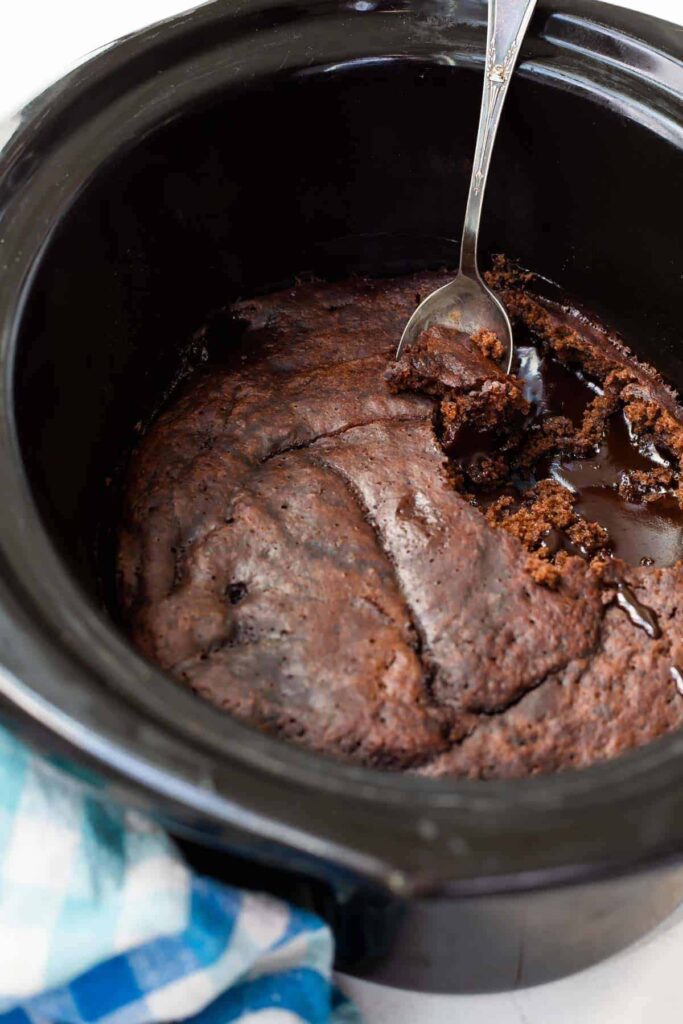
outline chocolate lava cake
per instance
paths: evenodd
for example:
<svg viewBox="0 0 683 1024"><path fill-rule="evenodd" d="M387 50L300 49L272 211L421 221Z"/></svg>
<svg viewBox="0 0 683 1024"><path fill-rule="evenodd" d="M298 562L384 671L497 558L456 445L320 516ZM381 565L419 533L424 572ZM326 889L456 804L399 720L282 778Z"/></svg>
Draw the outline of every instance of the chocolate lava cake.
<svg viewBox="0 0 683 1024"><path fill-rule="evenodd" d="M288 290L236 304L219 357L195 372L144 436L129 466L118 558L121 607L137 649L204 698L248 724L333 756L386 769L475 778L521 776L587 765L639 745L683 725L683 409L655 369L637 361L613 332L571 307L541 294L532 278L499 260L488 278L507 306L515 328L516 368L510 377L500 370L500 341L484 331L471 338L445 326L432 328L395 363L396 340L417 302L449 277L434 271L401 279L298 283Z"/></svg>

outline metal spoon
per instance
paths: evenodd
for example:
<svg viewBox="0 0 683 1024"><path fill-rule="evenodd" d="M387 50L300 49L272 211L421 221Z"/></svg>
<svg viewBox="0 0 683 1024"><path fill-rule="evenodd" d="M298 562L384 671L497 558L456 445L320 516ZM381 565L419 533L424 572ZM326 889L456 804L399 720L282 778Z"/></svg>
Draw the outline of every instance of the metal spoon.
<svg viewBox="0 0 683 1024"><path fill-rule="evenodd" d="M414 342L425 329L435 323L445 323L469 334L483 328L494 332L506 348L507 373L511 368L513 353L512 329L507 315L501 303L481 279L477 264L477 247L482 204L495 139L508 87L516 61L536 0L489 0L486 61L479 125L462 237L459 270L453 281L431 293L416 309L404 329L396 354L398 359L406 346Z"/></svg>

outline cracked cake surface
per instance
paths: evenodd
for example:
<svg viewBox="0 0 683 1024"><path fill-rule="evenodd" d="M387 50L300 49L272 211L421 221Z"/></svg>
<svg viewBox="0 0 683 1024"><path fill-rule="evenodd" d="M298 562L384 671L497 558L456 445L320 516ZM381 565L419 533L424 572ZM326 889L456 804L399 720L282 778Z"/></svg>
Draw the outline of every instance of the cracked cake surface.
<svg viewBox="0 0 683 1024"><path fill-rule="evenodd" d="M445 271L383 281L308 282L236 305L232 313L241 337L226 330L225 351L186 382L145 435L131 460L118 556L120 602L133 640L141 652L215 705L256 727L328 754L382 768L478 778L525 775L585 765L641 744L683 724L683 566L680 459L683 454L683 417L675 395L651 367L638 363L614 334L576 311L534 293L530 277L499 261L490 275L523 342L515 375L499 370L500 343L486 331L470 338L452 329L432 327L395 363L396 340L419 299L445 282Z"/></svg>

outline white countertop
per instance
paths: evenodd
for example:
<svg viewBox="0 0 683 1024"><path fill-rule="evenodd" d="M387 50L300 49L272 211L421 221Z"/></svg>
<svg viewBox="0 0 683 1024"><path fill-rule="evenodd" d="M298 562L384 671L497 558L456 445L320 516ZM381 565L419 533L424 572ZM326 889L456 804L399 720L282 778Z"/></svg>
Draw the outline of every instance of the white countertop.
<svg viewBox="0 0 683 1024"><path fill-rule="evenodd" d="M683 1020L683 995L677 981L683 958L683 907L642 941L600 965L563 980L530 989L495 995L469 996L424 996L343 978L342 985L361 1007L367 1024L680 1024ZM0 120L82 58L117 37L195 5L185 0L0 0ZM614 0L621 5L683 24L683 0Z"/></svg>

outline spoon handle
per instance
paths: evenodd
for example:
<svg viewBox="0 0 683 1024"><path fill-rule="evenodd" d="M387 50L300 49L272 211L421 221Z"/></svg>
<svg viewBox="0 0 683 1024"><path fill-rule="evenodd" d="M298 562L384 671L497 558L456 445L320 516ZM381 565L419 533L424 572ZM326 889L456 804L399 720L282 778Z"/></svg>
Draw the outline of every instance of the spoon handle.
<svg viewBox="0 0 683 1024"><path fill-rule="evenodd" d="M478 278L477 261L477 245L482 205L495 138L508 87L521 45L537 0L489 0L486 62L479 125L463 230L460 259L460 273Z"/></svg>

